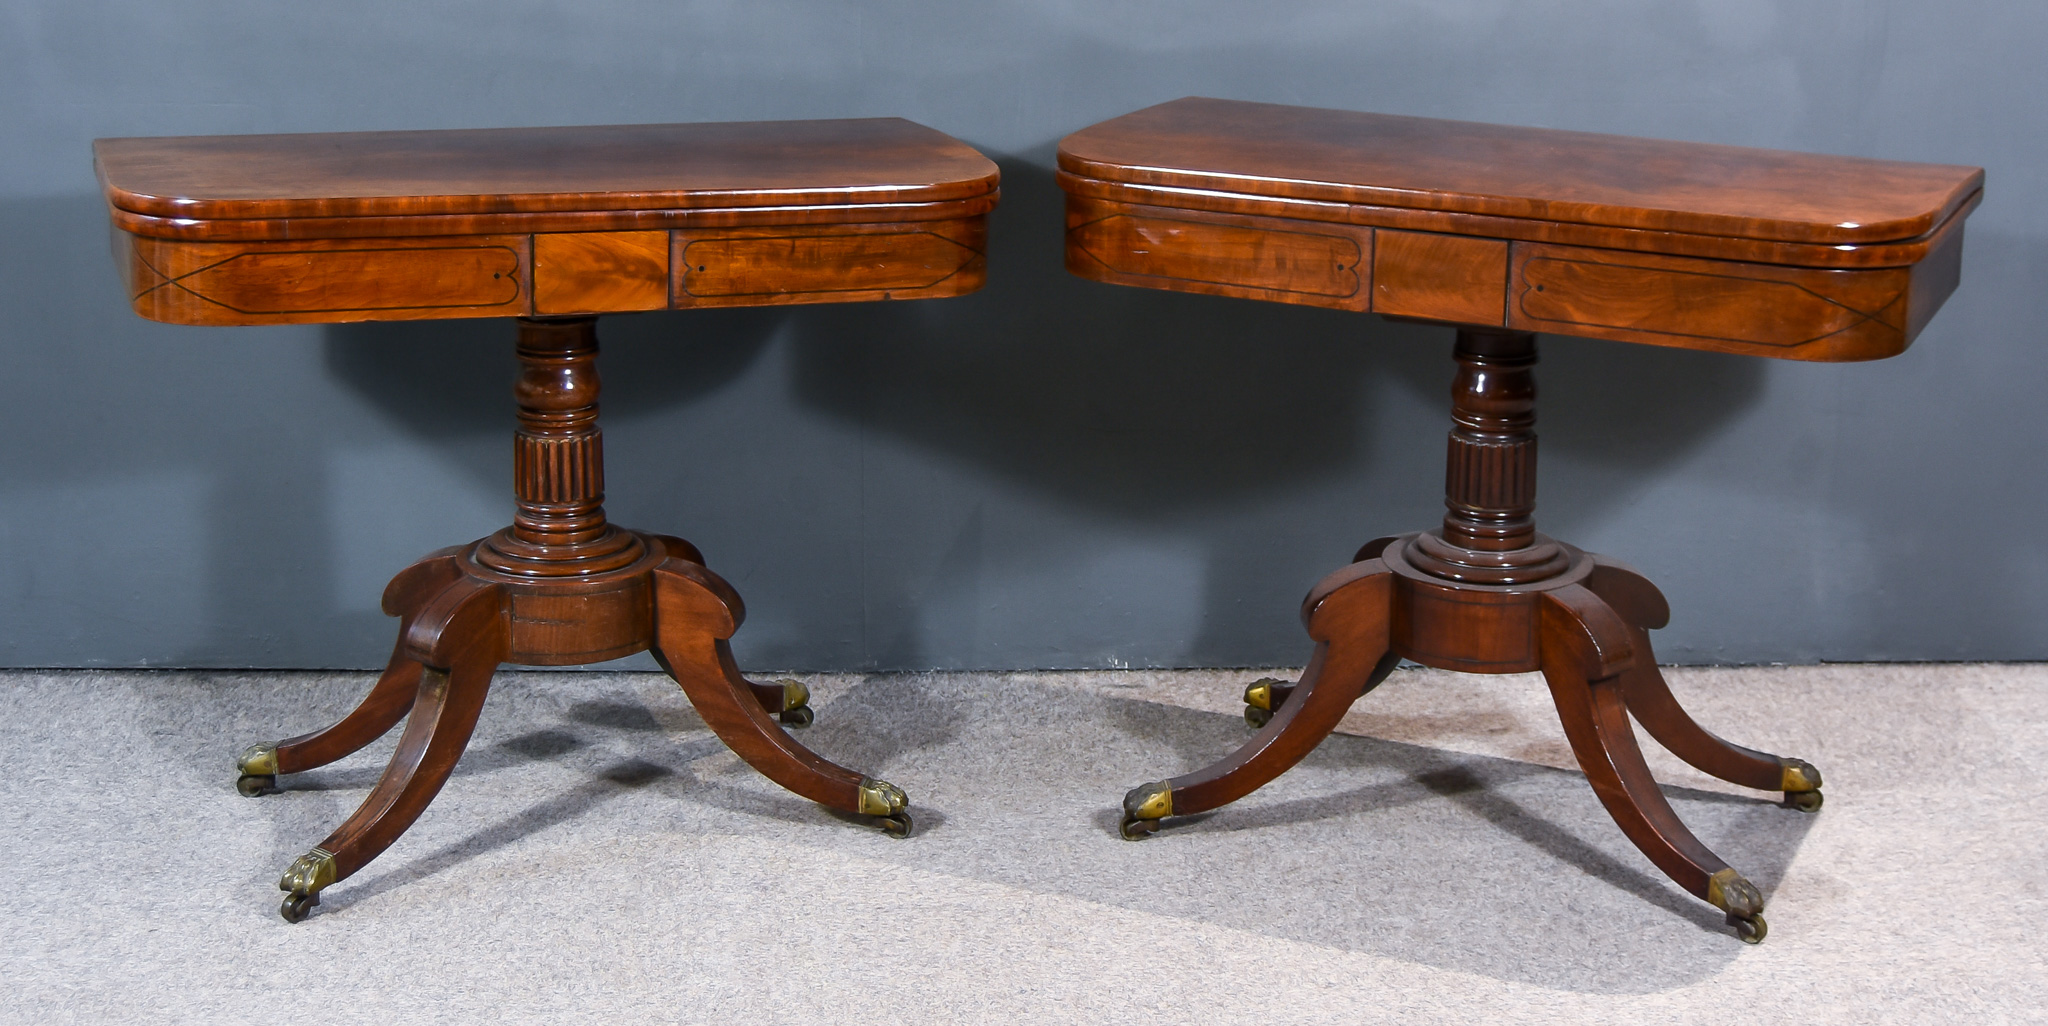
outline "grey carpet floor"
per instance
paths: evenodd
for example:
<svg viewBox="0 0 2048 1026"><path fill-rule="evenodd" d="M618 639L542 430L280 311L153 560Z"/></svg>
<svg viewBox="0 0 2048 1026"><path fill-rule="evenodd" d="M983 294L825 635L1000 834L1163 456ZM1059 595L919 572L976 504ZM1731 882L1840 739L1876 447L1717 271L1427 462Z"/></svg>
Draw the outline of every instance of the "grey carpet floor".
<svg viewBox="0 0 2048 1026"><path fill-rule="evenodd" d="M438 800L409 834L294 927L276 916L278 872L358 805L390 752L388 741L254 801L233 791L232 754L242 746L330 722L368 687L364 673L18 672L0 675L0 991L0 1022L1255 1023L2041 1022L2048 1018L2048 962L2036 932L2048 908L2048 666L1838 666L1672 671L1673 687L1701 720L1728 737L1819 764L1829 798L1819 815L1798 814L1651 752L1680 816L1766 892L1771 932L1763 946L1740 945L1712 910L1671 885L1625 841L1574 768L1539 679L1400 670L1299 768L1247 799L1133 845L1115 837L1117 801L1125 788L1211 762L1247 737L1236 698L1244 671L812 676L818 723L798 736L821 754L900 784L912 795L918 835L903 842L778 790L722 749L666 678L647 674L506 672L498 678L474 743Z"/></svg>

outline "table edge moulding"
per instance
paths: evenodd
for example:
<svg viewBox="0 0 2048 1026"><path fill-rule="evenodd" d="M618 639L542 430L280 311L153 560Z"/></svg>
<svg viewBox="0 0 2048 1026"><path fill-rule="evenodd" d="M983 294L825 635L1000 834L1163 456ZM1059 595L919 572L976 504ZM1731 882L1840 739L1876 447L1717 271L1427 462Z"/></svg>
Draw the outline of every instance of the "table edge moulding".
<svg viewBox="0 0 2048 1026"><path fill-rule="evenodd" d="M1963 221L1982 199L1983 170L1189 97L1080 129L1060 142L1057 178L1066 196L1066 265L1074 275L1114 284L1368 312L1456 328L1444 519L1438 529L1375 539L1310 591L1301 610L1315 652L1299 682L1263 679L1246 687L1246 720L1259 732L1235 753L1206 768L1135 788L1124 797L1123 836L1141 840L1168 818L1216 809L1250 793L1300 761L1403 657L1433 667L1479 673L1543 672L1569 742L1593 789L1628 838L1674 882L1718 908L1745 942L1765 937L1764 893L1699 841L1677 817L1645 764L1630 718L1688 764L1740 786L1778 793L1803 812L1821 808L1821 774L1809 763L1736 746L1703 729L1680 706L1657 669L1648 634L1668 622L1668 603L1651 581L1627 566L1536 532L1535 332L1805 361L1872 360L1902 353L1959 283Z"/></svg>
<svg viewBox="0 0 2048 1026"><path fill-rule="evenodd" d="M279 776L320 767L359 750L405 721L395 754L359 810L283 874L284 918L305 919L324 889L350 876L393 844L436 796L468 742L498 664L577 665L648 651L676 679L709 728L751 766L793 792L906 837L913 828L903 790L813 754L786 731L814 718L801 681L751 682L736 667L728 642L746 616L740 597L687 540L617 527L606 520L595 318L612 312L949 297L972 292L985 282L987 215L999 199L997 167L975 149L903 119L840 120L97 140L94 161L109 205L116 265L139 316L180 325L252 325L507 316L517 319L513 524L485 539L432 553L396 576L384 592L383 609L401 622L386 671L357 708L326 729L245 750L237 787L251 797L278 791Z"/></svg>

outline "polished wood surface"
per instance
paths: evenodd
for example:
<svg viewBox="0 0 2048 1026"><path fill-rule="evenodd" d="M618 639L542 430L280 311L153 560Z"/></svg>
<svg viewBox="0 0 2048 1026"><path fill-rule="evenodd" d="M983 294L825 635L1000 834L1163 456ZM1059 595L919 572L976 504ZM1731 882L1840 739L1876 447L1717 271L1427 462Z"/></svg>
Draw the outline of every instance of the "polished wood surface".
<svg viewBox="0 0 2048 1026"><path fill-rule="evenodd" d="M533 313L544 315L665 309L669 305L670 235L663 231L623 231L536 234L533 238Z"/></svg>
<svg viewBox="0 0 2048 1026"><path fill-rule="evenodd" d="M1517 243L1510 258L1506 326L1528 330L1733 353L1821 361L1852 361L1889 357L1903 351L1958 282L1962 239L1959 230L1915 267L1839 271Z"/></svg>
<svg viewBox="0 0 2048 1026"><path fill-rule="evenodd" d="M727 207L638 210L558 211L377 217L194 220L143 215L110 206L110 222L120 231L143 237L189 241L275 242L302 239L376 238L516 233L591 232L699 228L922 221L979 216L992 210L999 199L999 191L959 200L925 203L886 203L784 207Z"/></svg>
<svg viewBox="0 0 2048 1026"><path fill-rule="evenodd" d="M1076 132L1060 144L1061 183L1067 194L1067 265L1074 273L1106 282L1686 348L1814 361L1877 360L1903 351L1959 282L1964 220L1981 200L1983 173L1977 168L1866 160L1192 98L1154 107Z"/></svg>
<svg viewBox="0 0 2048 1026"><path fill-rule="evenodd" d="M791 208L944 201L986 195L996 188L998 171L986 157L952 137L904 119L870 119L103 139L94 142L96 168L108 199L118 209L155 217L189 219L275 219L724 208Z"/></svg>
<svg viewBox="0 0 2048 1026"><path fill-rule="evenodd" d="M633 126L621 169L586 154L570 161L561 148L573 140L602 141L613 133L598 128L462 132L461 145L437 145L423 133L101 140L98 151L112 217L115 258L139 315L170 323L218 325L591 314L660 309L948 297L975 291L985 280L986 215L996 201L994 166L969 148L907 121L881 120L797 124L791 139L772 146L764 123L730 126ZM467 197L454 191L478 183L495 188L560 186L563 192ZM345 205L307 195L321 182L376 195ZM166 208L138 195L181 195L178 218L139 213L121 204ZM539 170L521 170L519 145L536 144ZM233 178L234 159L249 159L257 168L251 181ZM744 146L722 157L708 149L728 134ZM754 189L733 186L748 170L763 175ZM609 181L630 189L616 194L592 191ZM419 168L402 163L419 153L435 158ZM803 148L815 136L829 146L815 155ZM202 172L222 175L221 184L202 188ZM665 151L675 164L665 171L656 158Z"/></svg>
<svg viewBox="0 0 2048 1026"><path fill-rule="evenodd" d="M1966 214L1981 202L1982 191L1973 194L1943 226L1916 238L1866 244L1825 245L1587 225L1570 222L1492 216L1411 208L1324 202L1129 184L1089 178L1061 171L1055 177L1072 204L1093 200L1113 210L1119 207L1148 207L1180 213L1235 214L1270 217L1300 225L1314 223L1351 225L1655 253L1835 269L1904 266L1921 261Z"/></svg>
<svg viewBox="0 0 2048 1026"><path fill-rule="evenodd" d="M985 280L986 216L998 200L997 169L984 156L939 132L897 119L100 140L94 150L112 221L114 253L136 312L151 319L181 324L220 325L593 314L660 309L948 297L975 291Z"/></svg>
<svg viewBox="0 0 2048 1026"><path fill-rule="evenodd" d="M1495 298L1508 294L1506 286L1510 245L1503 240L1394 230L1375 230L1371 309L1382 314L1478 324L1495 323L1500 314Z"/></svg>
<svg viewBox="0 0 2048 1026"><path fill-rule="evenodd" d="M986 279L987 218L971 218L897 223L710 230L679 230L672 233L671 307L683 308L950 297L978 290Z"/></svg>
<svg viewBox="0 0 2048 1026"><path fill-rule="evenodd" d="M1163 208L1091 203L1068 197L1066 266L1078 275L1112 283L1357 310L1370 310L1369 278L1372 231L1322 225L1308 226L1275 218L1182 212Z"/></svg>
<svg viewBox="0 0 2048 1026"><path fill-rule="evenodd" d="M187 242L129 235L115 231L112 251L136 313L151 320L188 325L238 325L519 316L532 313L532 236L491 235L361 239L320 239L266 244Z"/></svg>
<svg viewBox="0 0 2048 1026"><path fill-rule="evenodd" d="M1666 346L1810 361L1855 361L1889 357L1905 350L1959 282L1964 222L1960 214L1894 257L1912 261L1895 266L1838 267L1673 255L1651 249L1642 237L1634 249L1558 245L1506 236L1453 234L1103 201L1080 189L1067 195L1067 268L1077 275L1116 284L1258 299L1447 322L1511 327Z"/></svg>
<svg viewBox="0 0 2048 1026"><path fill-rule="evenodd" d="M1632 229L1832 245L1911 239L1934 230L1982 187L1979 168L1889 161L1192 97L1150 107L1070 134L1060 145L1059 168L1075 175L1114 182L1313 202L1407 208Z"/></svg>
<svg viewBox="0 0 2048 1026"><path fill-rule="evenodd" d="M1062 142L1060 182L1068 193L1066 262L1074 274L1118 284L1364 311L1458 326L1441 527L1373 541L1311 591L1302 610L1315 653L1300 682L1255 681L1246 691L1246 720L1261 731L1236 752L1202 769L1133 789L1124 800L1123 835L1142 839L1170 817L1210 811L1250 793L1301 760L1401 658L1466 673L1544 673L1566 737L1598 798L1627 837L1672 880L1721 910L1744 941L1764 939L1764 894L1689 832L1653 780L1632 729L1635 722L1688 764L1741 786L1780 792L1789 807L1819 810L1821 775L1811 764L1734 745L1701 728L1680 706L1658 672L1648 633L1669 620L1666 599L1636 571L1536 531L1535 331L1804 360L1867 360L1901 352L1959 283L1963 220L1981 198L1981 171L1188 99L1087 128Z"/></svg>
<svg viewBox="0 0 2048 1026"><path fill-rule="evenodd" d="M801 683L747 681L727 643L746 615L739 596L686 540L618 528L606 518L595 315L617 311L942 297L973 291L985 278L986 215L996 200L994 166L966 146L908 121L871 121L101 141L96 150L111 209L115 258L139 315L173 323L235 325L500 316L518 317L513 524L475 543L433 553L391 581L383 606L401 625L386 671L357 708L325 729L248 750L240 761L243 794L274 792L278 776L316 768L360 750L405 720L392 760L360 809L284 873L284 917L303 920L326 888L358 871L396 841L439 793L468 742L499 664L578 665L649 651L676 680L715 734L758 771L800 795L907 836L912 826L903 791L811 753L784 730L812 721Z"/></svg>
<svg viewBox="0 0 2048 1026"><path fill-rule="evenodd" d="M239 325L514 316L550 316L723 306L746 306L950 297L970 293L986 282L986 216L933 221L677 230L326 239L280 242L193 242L114 233L114 254L137 313L152 320L193 325Z"/></svg>

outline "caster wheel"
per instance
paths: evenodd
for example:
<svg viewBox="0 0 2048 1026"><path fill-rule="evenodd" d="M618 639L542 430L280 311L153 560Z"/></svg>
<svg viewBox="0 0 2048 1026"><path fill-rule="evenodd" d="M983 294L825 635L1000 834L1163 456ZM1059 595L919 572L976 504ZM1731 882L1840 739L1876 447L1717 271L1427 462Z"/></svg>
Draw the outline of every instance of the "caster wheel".
<svg viewBox="0 0 2048 1026"><path fill-rule="evenodd" d="M912 818L908 812L899 812L892 815L879 817L879 823L886 835L895 839L905 839L910 836L914 826Z"/></svg>
<svg viewBox="0 0 2048 1026"><path fill-rule="evenodd" d="M1818 811L1822 808L1824 800L1822 792L1816 791L1792 792L1786 793L1783 804L1790 808L1807 813L1813 813Z"/></svg>
<svg viewBox="0 0 2048 1026"><path fill-rule="evenodd" d="M280 792L275 775L254 775L244 774L239 777L236 784L238 792L245 797L256 797Z"/></svg>
<svg viewBox="0 0 2048 1026"><path fill-rule="evenodd" d="M1253 706L1247 706L1244 711L1244 719L1247 725L1254 729L1262 729L1269 723L1273 715L1271 711Z"/></svg>
<svg viewBox="0 0 2048 1026"><path fill-rule="evenodd" d="M1767 935L1768 929L1766 920L1760 915L1745 917L1730 915L1728 919L1729 924L1735 928L1738 938L1745 943L1753 945L1762 943Z"/></svg>
<svg viewBox="0 0 2048 1026"><path fill-rule="evenodd" d="M319 902L318 896L314 894L301 895L297 894L289 894L283 899L280 909L280 914L287 922L296 923L304 921Z"/></svg>
<svg viewBox="0 0 2048 1026"><path fill-rule="evenodd" d="M808 705L800 705L784 711L779 714L779 719L782 724L796 729L807 728L814 722L814 712Z"/></svg>
<svg viewBox="0 0 2048 1026"><path fill-rule="evenodd" d="M1138 841L1150 836L1158 830L1159 821L1155 819L1140 819L1127 815L1120 822L1119 832L1122 838L1128 841Z"/></svg>

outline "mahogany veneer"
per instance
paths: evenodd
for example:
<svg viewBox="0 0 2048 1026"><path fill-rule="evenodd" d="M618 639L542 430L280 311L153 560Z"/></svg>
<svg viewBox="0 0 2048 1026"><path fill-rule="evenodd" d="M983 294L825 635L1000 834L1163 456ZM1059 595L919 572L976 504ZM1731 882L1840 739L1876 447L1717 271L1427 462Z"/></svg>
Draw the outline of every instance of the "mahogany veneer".
<svg viewBox="0 0 2048 1026"><path fill-rule="evenodd" d="M1246 690L1247 720L1263 729L1238 752L1205 769L1134 789L1125 797L1124 836L1139 840L1167 817L1214 809L1250 793L1299 761L1402 659L1474 673L1543 672L1587 779L1624 832L1671 879L1723 910L1744 941L1763 939L1762 893L1698 841L1673 812L1643 761L1629 718L1694 767L1743 786L1781 792L1794 808L1819 809L1821 776L1810 764L1729 744L1697 725L1676 702L1657 669L1647 633L1669 619L1664 596L1635 570L1536 533L1535 331L1816 362L1875 359L1901 353L1958 284L1964 219L1981 199L1982 170L1188 97L1119 117L1069 135L1059 147L1059 179L1067 194L1067 268L1077 275L1109 283L1319 306L1442 323L1457 327L1444 523L1436 530L1374 540L1309 593L1302 612L1316 651L1300 683L1257 681Z"/></svg>
<svg viewBox="0 0 2048 1026"><path fill-rule="evenodd" d="M1207 99L1189 98L1142 110L1071 134L1060 145L1059 179L1068 196L1068 266L1075 274L1110 282L1489 326L1804 360L1870 360L1900 353L1958 283L1963 219L1981 199L1982 169L1847 158Z"/></svg>
<svg viewBox="0 0 2048 1026"><path fill-rule="evenodd" d="M333 763L407 721L390 764L359 811L284 873L284 918L303 920L324 888L353 874L392 844L433 800L468 742L498 664L580 665L649 650L682 687L709 727L745 760L782 786L829 807L873 817L895 837L912 829L902 790L816 756L782 729L812 720L801 682L752 683L737 670L727 642L745 618L741 599L686 540L622 529L605 520L595 315L623 311L941 297L971 292L984 282L986 216L998 200L996 166L965 144L906 120L864 120L98 140L94 155L113 219L115 256L138 314L168 323L230 325L504 316L519 318L514 524L486 539L431 554L392 580L382 605L402 622L388 669L358 708L325 730L249 749L239 761L243 794L275 791L276 777Z"/></svg>

